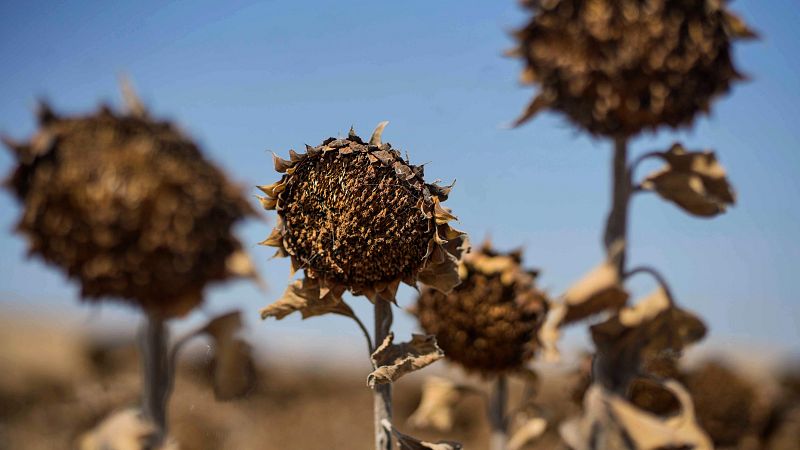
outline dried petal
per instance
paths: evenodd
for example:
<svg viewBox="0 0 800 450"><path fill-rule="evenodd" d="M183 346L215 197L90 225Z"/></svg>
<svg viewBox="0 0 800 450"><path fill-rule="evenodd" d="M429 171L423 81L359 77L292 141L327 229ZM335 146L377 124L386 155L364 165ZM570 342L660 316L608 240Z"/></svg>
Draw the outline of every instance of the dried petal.
<svg viewBox="0 0 800 450"><path fill-rule="evenodd" d="M147 114L146 108L136 93L131 81L128 77L124 76L120 78L120 86L127 111L131 115L139 117L145 117Z"/></svg>
<svg viewBox="0 0 800 450"><path fill-rule="evenodd" d="M383 121L378 124L370 138L369 143L370 145L374 145L380 147L382 144L381 140L383 131L389 122L387 121Z"/></svg>

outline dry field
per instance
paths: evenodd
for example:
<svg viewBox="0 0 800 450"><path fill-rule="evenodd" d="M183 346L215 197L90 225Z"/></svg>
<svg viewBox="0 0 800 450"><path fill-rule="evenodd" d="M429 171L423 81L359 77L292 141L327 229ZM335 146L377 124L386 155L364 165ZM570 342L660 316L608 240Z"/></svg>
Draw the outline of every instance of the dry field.
<svg viewBox="0 0 800 450"><path fill-rule="evenodd" d="M229 402L215 401L202 350L186 357L179 369L174 395L169 407L171 431L183 449L211 450L216 449L371 449L373 441L371 423L372 392L364 386L364 372L322 365L301 370L295 365L282 367L275 361L259 365L258 385L246 398ZM141 385L136 348L129 339L94 338L44 322L35 323L6 314L0 320L0 406L0 449L62 449L75 447L82 433L91 428L111 412L138 404ZM793 450L800 447L800 378L784 379L782 385L777 376L752 382L751 369L734 376L715 365L698 365L705 370L691 372L684 380L694 393L701 421L722 448ZM457 405L453 430L447 434L413 429L405 421L419 403L422 378L434 369L398 382L394 399L396 422L403 430L428 439L457 439L468 449L487 448L489 428L483 415L483 403L478 397L467 397ZM560 420L580 412L576 399L585 380L577 369L564 373L545 372L535 405L551 423L543 438L524 448L537 449L561 448L555 429ZM520 385L512 385L512 403L520 394Z"/></svg>

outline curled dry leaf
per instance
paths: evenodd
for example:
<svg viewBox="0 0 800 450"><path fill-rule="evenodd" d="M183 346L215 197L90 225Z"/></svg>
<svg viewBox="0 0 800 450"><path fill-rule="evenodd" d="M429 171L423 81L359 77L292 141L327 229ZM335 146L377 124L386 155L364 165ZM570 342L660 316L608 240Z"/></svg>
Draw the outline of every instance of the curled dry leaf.
<svg viewBox="0 0 800 450"><path fill-rule="evenodd" d="M528 444L533 442L543 434L547 428L547 421L541 417L533 417L522 423L512 434L508 441L506 448L508 450L519 450Z"/></svg>
<svg viewBox="0 0 800 450"><path fill-rule="evenodd" d="M703 217L711 217L724 212L728 206L735 203L735 194L726 177L726 171L719 163L714 152L708 151L687 152L682 145L676 143L666 152L661 155L667 162L666 166L648 176L642 183L643 188L656 191L661 197L674 203L690 214Z"/></svg>
<svg viewBox="0 0 800 450"><path fill-rule="evenodd" d="M324 314L333 313L350 317L354 317L353 311L342 299L343 290L339 288L329 288L321 286L320 280L311 278L305 278L295 281L287 287L282 297L269 306L262 308L260 312L262 319L273 317L279 320L294 312L300 312L303 319Z"/></svg>
<svg viewBox="0 0 800 450"><path fill-rule="evenodd" d="M557 362L560 358L560 353L558 349L558 344L561 333L560 328L567 310L567 306L562 303L557 303L552 305L538 334L539 341L542 349L541 354L544 360L550 362Z"/></svg>
<svg viewBox="0 0 800 450"><path fill-rule="evenodd" d="M460 450L463 448L460 443L452 441L439 441L435 443L426 442L402 433L395 429L389 421L384 418L381 423L385 429L391 432L397 438L397 445L400 450Z"/></svg>
<svg viewBox="0 0 800 450"><path fill-rule="evenodd" d="M447 432L452 429L453 421L454 407L462 397L462 391L457 384L450 380L440 377L430 377L425 380L422 391L422 398L418 407L408 419L408 423L415 428L424 428Z"/></svg>
<svg viewBox="0 0 800 450"><path fill-rule="evenodd" d="M567 290L563 296L563 303L568 307L563 319L565 324L579 320L608 309L620 309L628 299L628 295L621 283L621 279L617 266L610 261L606 261L585 275Z"/></svg>
<svg viewBox="0 0 800 450"><path fill-rule="evenodd" d="M624 306L629 296L622 284L620 275L617 267L610 258L586 274L562 295L561 302L553 302L538 335L542 348L543 358L548 361L554 361L560 358L557 344L561 334L560 330L561 326L577 321L606 310L618 309Z"/></svg>
<svg viewBox="0 0 800 450"><path fill-rule="evenodd" d="M218 400L229 400L243 396L253 388L256 379L255 366L250 345L236 335L242 327L241 315L239 311L234 311L217 317L211 320L201 331L211 337L214 341L214 352L211 364L213 379L214 394Z"/></svg>
<svg viewBox="0 0 800 450"><path fill-rule="evenodd" d="M145 449L160 450L177 450L178 446L174 441L168 440L158 448L154 448L151 443L156 437L156 427L144 418L140 410L131 408L112 413L94 428L80 437L78 446L79 450L141 450Z"/></svg>
<svg viewBox="0 0 800 450"><path fill-rule="evenodd" d="M668 380L662 385L677 398L681 406L681 412L677 415L665 419L638 408L621 397L607 390L599 384L591 385L584 398L584 412L582 417L569 420L562 425L560 431L562 437L570 447L576 450L623 449L636 450L652 450L664 448L691 448L697 450L709 450L713 448L711 441L696 421L693 404L689 393L675 380Z"/></svg>
<svg viewBox="0 0 800 450"><path fill-rule="evenodd" d="M595 365L599 374L614 373L614 384L624 385L640 373L641 366L658 358L677 356L687 346L702 339L707 331L702 321L694 315L673 305L663 288L659 287L657 290L634 306L622 309L618 314L601 323L591 326L591 333L598 352Z"/></svg>
<svg viewBox="0 0 800 450"><path fill-rule="evenodd" d="M410 342L398 344L393 344L394 334L390 332L381 344L371 356L372 361L375 368L368 376L367 382L370 388L374 388L376 384L384 384L391 383L404 375L422 368L444 357L444 352L437 346L435 336L413 334Z"/></svg>

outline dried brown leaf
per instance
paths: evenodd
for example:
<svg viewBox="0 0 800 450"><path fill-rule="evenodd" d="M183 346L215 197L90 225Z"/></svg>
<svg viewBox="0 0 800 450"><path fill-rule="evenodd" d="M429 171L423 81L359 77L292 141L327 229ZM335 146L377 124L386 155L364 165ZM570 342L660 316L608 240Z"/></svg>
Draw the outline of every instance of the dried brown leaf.
<svg viewBox="0 0 800 450"><path fill-rule="evenodd" d="M79 450L141 450L146 448L156 450L177 450L178 446L174 441L169 440L157 449L152 447L151 443L155 438L156 429L154 425L145 419L139 409L131 408L112 413L93 429L87 432L80 438L78 446Z"/></svg>
<svg viewBox="0 0 800 450"><path fill-rule="evenodd" d="M636 305L622 310L616 315L601 323L594 325L590 328L593 340L598 350L598 358L595 364L599 373L613 372L615 380L623 385L639 375L642 365L656 358L677 356L685 347L703 338L707 329L702 321L694 315L673 305L669 300L668 295L662 288L658 289Z"/></svg>
<svg viewBox="0 0 800 450"><path fill-rule="evenodd" d="M239 310L213 318L202 330L214 340L213 353L211 365L213 384L215 395L218 400L229 400L240 397L248 393L254 385L256 380L255 366L250 345L237 336L243 324Z"/></svg>
<svg viewBox="0 0 800 450"><path fill-rule="evenodd" d="M622 449L639 450L684 447L689 447L698 450L709 450L713 448L711 441L696 421L694 410L690 395L680 384L673 380L668 380L662 385L676 397L681 405L681 414L667 418L662 418L644 410L638 408L623 398L609 391L597 384L591 386L584 397L584 412L582 417L569 420L562 425L560 431L562 437L570 447L576 450Z"/></svg>
<svg viewBox="0 0 800 450"><path fill-rule="evenodd" d="M557 362L560 358L560 353L558 349L558 344L561 333L561 326L567 311L567 306L563 304L553 304L548 311L543 324L539 331L538 336L541 347L541 355L544 360L550 362Z"/></svg>
<svg viewBox="0 0 800 450"><path fill-rule="evenodd" d="M260 312L262 319L273 317L279 320L292 313L300 311L303 319L330 313L343 315L349 317L354 317L353 310L342 300L340 292L321 286L318 279L304 278L300 280L296 280L287 287L282 297L269 306L262 308Z"/></svg>
<svg viewBox="0 0 800 450"><path fill-rule="evenodd" d="M383 384L392 383L402 376L425 367L444 357L444 352L437 346L435 336L412 334L412 341L399 344L393 344L394 334L390 332L381 344L371 356L375 370L369 374L367 380L369 387L374 388L376 384Z"/></svg>
<svg viewBox="0 0 800 450"><path fill-rule="evenodd" d="M507 443L506 448L508 450L519 450L528 444L533 442L539 438L544 433L547 428L547 421L541 417L535 417L526 421L513 432Z"/></svg>
<svg viewBox="0 0 800 450"><path fill-rule="evenodd" d="M430 377L425 380L422 390L422 398L418 407L408 419L408 423L415 428L432 429L439 431L448 431L452 430L454 409L462 395L462 391L453 381L440 377Z"/></svg>
<svg viewBox="0 0 800 450"><path fill-rule="evenodd" d="M401 450L460 450L463 448L460 443L452 441L439 441L435 443L426 442L402 433L395 429L389 421L384 418L381 423L386 430L391 431L397 440L397 447Z"/></svg>
<svg viewBox="0 0 800 450"><path fill-rule="evenodd" d="M459 260L469 251L470 245L467 235L463 232L452 227L445 223L438 225L434 240L430 245L430 254L427 259L426 264L417 276L420 282L446 294L461 283L458 271Z"/></svg>
<svg viewBox="0 0 800 450"><path fill-rule="evenodd" d="M576 321L609 309L620 309L628 299L628 294L622 285L618 269L611 261L606 261L585 275L565 292L562 298L563 303L566 307L563 318L564 324Z"/></svg>
<svg viewBox="0 0 800 450"><path fill-rule="evenodd" d="M642 184L643 188L656 191L661 197L674 203L691 214L703 217L710 217L724 212L728 206L735 203L735 195L732 188L727 179L725 170L718 162L714 153L709 151L688 152L679 144L674 144L663 156L668 165L648 176Z"/></svg>

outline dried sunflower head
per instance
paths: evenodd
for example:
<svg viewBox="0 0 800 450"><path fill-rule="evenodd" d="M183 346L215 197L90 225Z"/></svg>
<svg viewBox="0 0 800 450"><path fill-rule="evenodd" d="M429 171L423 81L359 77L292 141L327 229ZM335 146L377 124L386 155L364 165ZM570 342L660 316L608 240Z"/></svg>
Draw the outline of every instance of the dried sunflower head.
<svg viewBox="0 0 800 450"><path fill-rule="evenodd" d="M548 299L535 286L536 271L527 270L521 267L521 252L501 253L494 251L487 242L477 251L466 256L458 269L463 282L448 294L425 288L421 291L414 310L425 332L436 336L437 342L445 352L446 357L467 369L488 376L508 371L522 369L538 347L537 335L548 308Z"/></svg>
<svg viewBox="0 0 800 450"><path fill-rule="evenodd" d="M522 77L524 83L540 85L540 92L516 123L523 123L544 108L551 108L561 112L576 124L594 134L613 136L628 136L663 125L674 127L689 125L698 112L708 112L713 99L729 90L731 83L742 78L731 60L731 44L734 39L755 37L741 19L726 10L726 0L523 0L523 5L532 11L533 17L527 25L515 34L519 44L512 54L523 58L526 64Z"/></svg>
<svg viewBox="0 0 800 450"><path fill-rule="evenodd" d="M260 244L278 247L277 256L290 256L293 271L303 269L307 279L314 280L318 288L312 291L315 297L340 297L345 290L365 295L373 301L379 298L392 301L401 280L415 287L417 279L446 292L458 283L457 262L467 247L466 235L448 226L448 222L456 218L440 204L447 199L450 188L424 183L422 167L410 165L390 144L380 142L384 122L379 125L369 142L365 142L351 130L347 138L329 138L317 147L307 146L307 153L299 154L290 150L290 161L275 157L275 169L284 175L275 183L258 188L267 195L260 200L265 209L278 211L278 223L268 238Z"/></svg>
<svg viewBox="0 0 800 450"><path fill-rule="evenodd" d="M204 158L198 147L168 122L152 120L141 108L132 113L116 114L106 107L89 116L59 117L43 104L39 113L39 129L28 143L17 143L7 138L3 139L16 156L17 164L6 184L22 204L22 214L16 229L29 240L29 252L62 269L68 277L80 282L82 298L97 301L101 298L113 298L139 305L149 314L165 318L186 313L202 301L202 289L210 282L241 274L242 262L248 261L231 229L233 224L253 212L237 188L229 182L221 171Z"/></svg>
<svg viewBox="0 0 800 450"><path fill-rule="evenodd" d="M713 440L715 445L721 447L736 446L747 433L753 430L756 421L755 412L758 406L757 392L754 385L747 379L730 368L715 361L709 361L685 375L685 384L691 393L695 403L696 414L699 422Z"/></svg>

